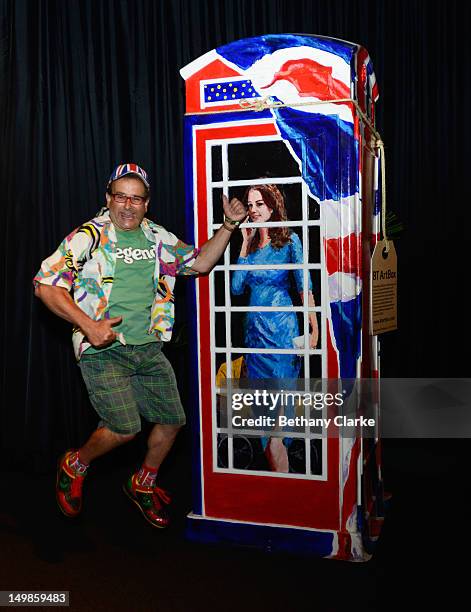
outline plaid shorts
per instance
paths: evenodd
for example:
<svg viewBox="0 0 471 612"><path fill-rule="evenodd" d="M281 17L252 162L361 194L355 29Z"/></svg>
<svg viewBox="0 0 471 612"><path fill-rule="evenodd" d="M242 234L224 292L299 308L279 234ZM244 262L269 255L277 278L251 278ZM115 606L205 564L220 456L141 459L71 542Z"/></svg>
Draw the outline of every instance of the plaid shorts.
<svg viewBox="0 0 471 612"><path fill-rule="evenodd" d="M100 425L120 434L134 434L141 430L141 417L152 423L179 425L185 425L185 414L180 400L175 376L172 366L161 351L162 342L153 342L143 345L132 345L120 346L90 355L83 354L79 364L91 402L101 419Z"/></svg>

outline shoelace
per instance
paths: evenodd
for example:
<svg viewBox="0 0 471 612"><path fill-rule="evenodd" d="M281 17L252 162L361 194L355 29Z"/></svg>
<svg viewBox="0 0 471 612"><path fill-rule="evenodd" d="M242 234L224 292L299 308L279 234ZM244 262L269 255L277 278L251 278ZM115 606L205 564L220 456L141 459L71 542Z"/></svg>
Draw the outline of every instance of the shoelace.
<svg viewBox="0 0 471 612"><path fill-rule="evenodd" d="M171 502L171 498L167 491L157 486L154 486L152 492L154 503L159 509L162 505L161 502L168 504Z"/></svg>

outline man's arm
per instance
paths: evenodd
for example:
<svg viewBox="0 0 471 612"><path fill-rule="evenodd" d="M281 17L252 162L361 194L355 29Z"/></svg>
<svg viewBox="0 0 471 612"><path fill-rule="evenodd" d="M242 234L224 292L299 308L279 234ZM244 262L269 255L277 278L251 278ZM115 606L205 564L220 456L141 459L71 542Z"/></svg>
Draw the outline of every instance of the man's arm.
<svg viewBox="0 0 471 612"><path fill-rule="evenodd" d="M223 224L217 231L212 238L207 241L201 248L199 253L191 269L197 272L205 274L209 273L213 268L224 252L229 242L232 233L237 226L232 225L225 220ZM223 206L225 218L234 221L242 221L246 218L247 214L245 207L237 198L233 198L230 203L227 197L223 194Z"/></svg>
<svg viewBox="0 0 471 612"><path fill-rule="evenodd" d="M93 320L76 305L66 288L42 284L37 284L35 290L35 294L53 313L80 328L91 344L98 349L111 344L117 336L111 326L121 323L122 317L115 317L98 321Z"/></svg>

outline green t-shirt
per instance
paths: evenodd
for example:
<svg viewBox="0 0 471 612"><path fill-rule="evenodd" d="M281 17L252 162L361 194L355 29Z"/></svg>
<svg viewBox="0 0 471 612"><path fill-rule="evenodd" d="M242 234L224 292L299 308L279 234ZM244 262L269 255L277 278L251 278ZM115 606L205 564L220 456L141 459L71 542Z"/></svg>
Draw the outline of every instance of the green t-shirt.
<svg viewBox="0 0 471 612"><path fill-rule="evenodd" d="M130 345L140 345L159 340L156 335L147 333L150 325L151 308L154 296L153 279L155 264L155 244L148 241L141 229L123 231L115 228L117 240L116 251L116 266L112 289L108 306L108 310L110 317L122 316L122 322L112 328L117 333L123 333L126 343ZM85 353L94 353L109 349L120 344L117 340L111 345L102 349L91 347Z"/></svg>

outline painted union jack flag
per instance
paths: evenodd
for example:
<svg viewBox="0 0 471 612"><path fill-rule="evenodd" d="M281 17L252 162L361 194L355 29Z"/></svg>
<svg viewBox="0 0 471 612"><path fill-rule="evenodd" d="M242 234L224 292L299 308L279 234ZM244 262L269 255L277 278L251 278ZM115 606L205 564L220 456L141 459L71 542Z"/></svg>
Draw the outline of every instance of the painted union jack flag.
<svg viewBox="0 0 471 612"><path fill-rule="evenodd" d="M232 74L231 78L223 78L203 79L199 82L201 106L225 109L232 108L241 99L267 98L272 103L281 102L281 106L272 108L268 112L299 165L311 196L323 206L326 228L325 242L329 279L330 325L331 355L335 356L338 366L337 375L343 378L356 378L361 348L361 321L362 279L360 260L357 254L361 244L361 229L357 212L357 201L361 199L360 136L352 104L347 100L355 100L366 115L374 121L374 103L378 97L378 90L371 62L367 52L360 46L339 40L299 35L270 35L234 42L212 51L181 71L185 79L192 69L217 63ZM320 133L326 148L321 155L316 147ZM378 194L376 213L379 209Z"/></svg>

